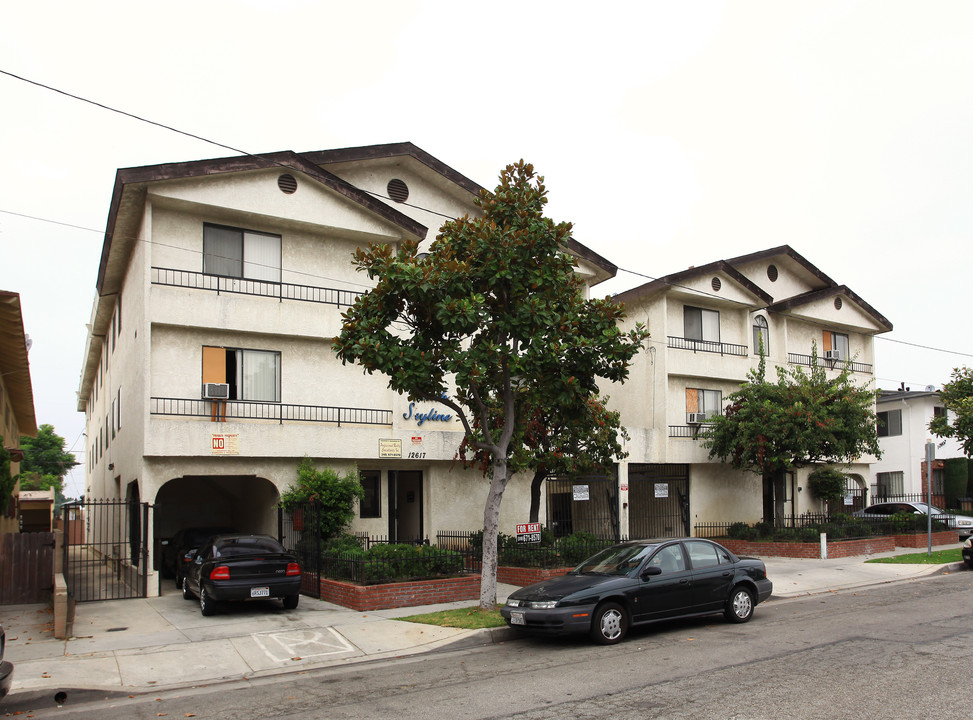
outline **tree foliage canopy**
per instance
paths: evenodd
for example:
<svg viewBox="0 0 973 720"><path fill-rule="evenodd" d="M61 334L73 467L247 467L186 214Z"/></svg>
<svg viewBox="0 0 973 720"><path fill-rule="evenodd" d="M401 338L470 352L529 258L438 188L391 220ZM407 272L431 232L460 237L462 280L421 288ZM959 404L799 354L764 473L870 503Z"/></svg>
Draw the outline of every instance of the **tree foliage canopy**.
<svg viewBox="0 0 973 720"><path fill-rule="evenodd" d="M446 222L426 255L417 255L417 242L403 242L397 250L386 244L355 252L355 263L377 284L345 313L343 330L333 346L341 359L387 375L389 387L416 401L437 401L453 409L474 449L491 455L493 476L484 514L484 566L481 605L489 604L491 575L495 595L496 534L501 496L526 438L533 407L577 408L598 393L597 378L623 382L646 333L640 326L626 334L618 328L624 312L608 298L586 300L583 282L575 271L577 261L564 250L571 240L569 223L556 223L542 214L548 193L531 165L521 161L504 169L495 192L483 192L476 202L482 214Z"/></svg>
<svg viewBox="0 0 973 720"><path fill-rule="evenodd" d="M765 381L765 361L762 356L758 368L751 370L747 382L728 398L729 404L723 415L715 416L702 444L709 449L709 456L730 463L732 467L767 475L819 463L851 462L863 455L870 454L880 457L874 409L874 391L853 384L847 367L830 380L825 369L819 366L814 351L810 371L806 373L800 366L789 370L777 366L777 383Z"/></svg>
<svg viewBox="0 0 973 720"><path fill-rule="evenodd" d="M954 438L960 442L966 457L973 457L973 369L965 367L953 369L951 381L944 385L939 394L944 405L952 415L952 421L946 416L935 417L929 424L930 431L937 436L943 438Z"/></svg>
<svg viewBox="0 0 973 720"><path fill-rule="evenodd" d="M42 476L53 476L57 478L64 478L71 469L80 464L73 454L65 450L65 439L54 432L54 426L42 423L35 438L24 436L20 437L20 446L24 454L24 458L21 462L20 467L21 473L36 473Z"/></svg>

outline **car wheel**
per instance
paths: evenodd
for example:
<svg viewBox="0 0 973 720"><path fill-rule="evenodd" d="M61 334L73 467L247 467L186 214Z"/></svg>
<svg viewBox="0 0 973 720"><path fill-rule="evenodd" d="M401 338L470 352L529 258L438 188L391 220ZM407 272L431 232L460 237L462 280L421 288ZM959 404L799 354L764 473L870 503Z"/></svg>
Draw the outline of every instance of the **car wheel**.
<svg viewBox="0 0 973 720"><path fill-rule="evenodd" d="M725 608L725 616L730 622L741 623L749 621L753 615L754 605L753 593L744 587L736 587L727 601Z"/></svg>
<svg viewBox="0 0 973 720"><path fill-rule="evenodd" d="M204 588L201 583L198 596L201 614L204 616L212 616L215 612L215 608L214 603L207 595Z"/></svg>
<svg viewBox="0 0 973 720"><path fill-rule="evenodd" d="M190 590L188 585L188 581L186 577L183 577L182 582L182 594L183 598L188 600L193 599L194 596Z"/></svg>
<svg viewBox="0 0 973 720"><path fill-rule="evenodd" d="M973 570L973 558L967 558L966 561L967 566L972 570Z"/></svg>
<svg viewBox="0 0 973 720"><path fill-rule="evenodd" d="M627 614L623 607L613 602L608 602L598 607L593 616L590 637L599 644L613 644L623 640L628 628L628 619Z"/></svg>
<svg viewBox="0 0 973 720"><path fill-rule="evenodd" d="M289 595L282 598L283 604L284 609L291 610L295 609L298 607L300 595Z"/></svg>
<svg viewBox="0 0 973 720"><path fill-rule="evenodd" d="M182 588L183 586L183 578L182 576L177 574L175 577L175 584L177 588Z"/></svg>

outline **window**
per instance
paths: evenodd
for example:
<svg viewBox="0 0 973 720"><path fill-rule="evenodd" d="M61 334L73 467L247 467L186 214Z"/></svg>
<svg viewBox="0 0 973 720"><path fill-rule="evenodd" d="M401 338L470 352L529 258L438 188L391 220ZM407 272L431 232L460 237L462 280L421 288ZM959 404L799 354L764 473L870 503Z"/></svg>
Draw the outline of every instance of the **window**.
<svg viewBox="0 0 973 720"><path fill-rule="evenodd" d="M693 413L697 414L700 413L704 415L708 418L713 416L722 412L722 391L688 388L686 389L686 410L687 414Z"/></svg>
<svg viewBox="0 0 973 720"><path fill-rule="evenodd" d="M823 348L825 352L832 351L837 351L840 355L840 359L847 360L850 358L850 349L849 336L846 334L828 331L824 331L823 336Z"/></svg>
<svg viewBox="0 0 973 720"><path fill-rule="evenodd" d="M686 546L693 569L701 569L720 565L720 558L714 545L700 541L687 541Z"/></svg>
<svg viewBox="0 0 973 720"><path fill-rule="evenodd" d="M873 494L877 497L886 498L892 496L904 494L904 471L893 471L891 472L882 472L876 474L876 484L873 488Z"/></svg>
<svg viewBox="0 0 973 720"><path fill-rule="evenodd" d="M693 340L720 343L719 312L701 308L684 306L684 338Z"/></svg>
<svg viewBox="0 0 973 720"><path fill-rule="evenodd" d="M753 326L753 352L756 356L760 354L769 355L769 327L767 319L763 316L755 316Z"/></svg>
<svg viewBox="0 0 973 720"><path fill-rule="evenodd" d="M943 406L934 406L933 411L933 418L943 417L947 417L947 409Z"/></svg>
<svg viewBox="0 0 973 720"><path fill-rule="evenodd" d="M681 549L678 543L661 548L648 562L648 567L657 566L661 568L663 573L682 571L686 569L686 563Z"/></svg>
<svg viewBox="0 0 973 720"><path fill-rule="evenodd" d="M366 470L360 472L360 481L364 490L364 494L359 505L359 516L362 518L377 518L381 517L381 497L380 482L381 474L379 470Z"/></svg>
<svg viewBox="0 0 973 720"><path fill-rule="evenodd" d="M208 274L273 282L281 282L281 240L280 236L208 224L204 224L203 243L203 272Z"/></svg>
<svg viewBox="0 0 973 720"><path fill-rule="evenodd" d="M878 423L877 432L878 437L883 437L898 436L902 435L902 430L901 409L896 410L877 412Z"/></svg>
<svg viewBox="0 0 973 720"><path fill-rule="evenodd" d="M941 495L945 493L945 488L944 484L945 476L945 470L941 468L933 468L932 475L933 486L932 491L934 494Z"/></svg>
<svg viewBox="0 0 973 720"><path fill-rule="evenodd" d="M203 346L202 383L225 383L229 385L229 399L265 402L280 402L280 352Z"/></svg>

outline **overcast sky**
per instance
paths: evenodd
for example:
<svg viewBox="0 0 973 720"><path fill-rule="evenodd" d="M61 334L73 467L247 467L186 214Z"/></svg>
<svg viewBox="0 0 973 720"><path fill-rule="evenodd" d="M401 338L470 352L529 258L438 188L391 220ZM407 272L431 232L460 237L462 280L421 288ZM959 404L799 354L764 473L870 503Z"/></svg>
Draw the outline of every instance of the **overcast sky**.
<svg viewBox="0 0 973 720"><path fill-rule="evenodd" d="M893 323L894 331L876 340L876 381L879 388L942 386L953 367L973 363L973 330L968 315L973 299L973 2L953 2L564 2L327 2L323 0L170 1L165 3L36 1L8 5L0 31L0 69L250 153L315 150L409 140L488 189L506 164L524 157L547 178L552 218L574 221L576 238L623 269L604 291L619 292L654 276L787 243L839 283L847 285ZM0 288L22 295L38 423L51 423L84 462L83 415L75 410L82 355L115 171L119 168L230 155L228 151L0 74ZM67 495L81 493L83 465L69 476Z"/></svg>

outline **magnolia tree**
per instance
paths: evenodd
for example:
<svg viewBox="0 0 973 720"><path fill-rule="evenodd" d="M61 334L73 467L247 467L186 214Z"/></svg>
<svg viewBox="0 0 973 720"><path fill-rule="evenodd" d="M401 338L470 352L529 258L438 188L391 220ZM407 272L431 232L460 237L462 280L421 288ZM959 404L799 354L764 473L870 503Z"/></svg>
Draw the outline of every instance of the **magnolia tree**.
<svg viewBox="0 0 973 720"><path fill-rule="evenodd" d="M834 464L849 463L866 454L881 456L877 438L874 392L851 381L849 369L845 368L832 378L818 365L816 351L812 355L812 366L807 374L799 366L789 371L778 366L776 384L765 380L765 360L762 355L758 368L750 372L747 382L728 398L729 403L723 415L714 416L703 440L710 457L729 463L733 468L755 472L763 476L765 498L773 498L773 502L765 505L765 520L771 521L783 515L785 473L791 470L816 464Z"/></svg>
<svg viewBox="0 0 973 720"><path fill-rule="evenodd" d="M564 251L572 226L543 217L547 191L531 165L522 161L506 168L494 193L485 192L475 201L483 214L445 222L427 255L417 256L418 243L408 240L396 250L386 244L355 252L355 264L377 283L345 313L342 333L335 339L334 350L343 361L358 363L369 373L378 371L389 377L389 387L416 401L437 401L451 408L461 422L471 449L489 456L492 471L484 510L483 569L479 605L492 608L496 600L497 540L501 499L528 438L528 425L538 407L575 409L598 394L597 379L623 382L646 333L640 325L625 334L618 327L623 311L608 298L585 300L583 283L575 272L576 261Z"/></svg>

